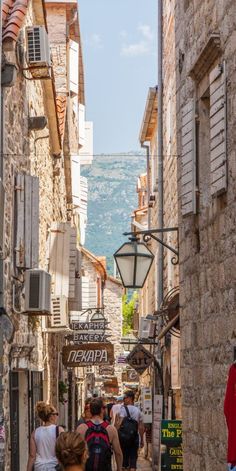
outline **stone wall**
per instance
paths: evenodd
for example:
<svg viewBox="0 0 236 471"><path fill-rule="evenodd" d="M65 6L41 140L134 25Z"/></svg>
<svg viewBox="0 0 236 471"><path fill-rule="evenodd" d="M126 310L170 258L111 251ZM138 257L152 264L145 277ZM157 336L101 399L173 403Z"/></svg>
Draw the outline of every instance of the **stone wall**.
<svg viewBox="0 0 236 471"><path fill-rule="evenodd" d="M117 358L123 352L123 347L120 343L122 335L122 300L123 288L120 282L112 277L108 276L105 283L104 294L104 306L105 308L104 313L109 322L109 327L110 331L108 331L109 335L110 335L109 340L114 345L115 367L115 376L117 377L119 386L121 386L121 382L122 366L117 363Z"/></svg>
<svg viewBox="0 0 236 471"><path fill-rule="evenodd" d="M236 321L235 312L235 284L236 280L235 261L235 230L236 208L235 200L236 182L235 151L235 99L236 87L235 64L235 25L236 5L234 1L228 0L216 2L212 0L200 0L196 3L176 0L176 56L178 155L181 155L180 129L181 125L181 112L186 101L196 93L199 85L189 77L189 73L207 41L211 33L220 33L220 50L217 61L226 60L227 80L227 147L228 169L228 189L226 193L214 198L209 195L209 163L209 146L202 148L199 157L199 206L197 214L182 217L179 206L180 228L180 248L181 252L180 269L181 339L182 388L184 455L184 470L210 470L221 471L226 465L226 426L223 413L223 403L228 369L233 360L233 348L235 344ZM179 179L181 174L181 165L179 157L178 170ZM181 196L180 179L178 192ZM210 64L211 57L207 56Z"/></svg>
<svg viewBox="0 0 236 471"><path fill-rule="evenodd" d="M15 254L15 234L16 230L15 207L15 177L17 173L26 173L38 176L40 189L39 210L39 266L47 270L46 242L50 225L53 220L66 220L65 186L63 165L62 161L55 163L55 158L51 155L48 125L41 131L30 131L28 127L28 118L32 116L41 116L46 114L42 81L27 81L18 69L16 82L12 88L5 88L3 96L4 108L4 139L3 143L4 173L4 182L6 193L5 226L4 292L5 306L14 324L16 331L11 345L5 342L4 375L3 379L4 391L4 404L6 439L6 458L5 469L8 470L10 466L10 460L9 451L11 446L9 428L10 424L9 395L9 358L11 346L33 346L32 354L26 359L25 368L31 370L41 370L45 367L43 360L47 352L47 347L43 343L40 318L34 320L16 312L24 309L22 294L22 284L24 272L17 269L14 262ZM23 426L22 432L27 439L28 429L28 409L29 405L26 405L26 410L20 412ZM34 24L34 13L30 2L25 21L25 26ZM16 308L14 308L13 295L13 281L16 287L16 292L20 297L20 303L16 302ZM6 52L7 57L10 61L15 62L15 52ZM60 168L55 178L55 165ZM23 28L21 36L25 48Z"/></svg>

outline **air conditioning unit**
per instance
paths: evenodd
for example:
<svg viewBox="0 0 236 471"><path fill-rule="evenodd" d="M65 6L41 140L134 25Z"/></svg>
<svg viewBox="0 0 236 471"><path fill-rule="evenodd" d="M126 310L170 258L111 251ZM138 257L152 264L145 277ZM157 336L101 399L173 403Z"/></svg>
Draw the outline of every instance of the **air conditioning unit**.
<svg viewBox="0 0 236 471"><path fill-rule="evenodd" d="M150 326L150 320L144 317L142 317L140 318L139 329L139 336L138 334L139 339L147 339L149 338Z"/></svg>
<svg viewBox="0 0 236 471"><path fill-rule="evenodd" d="M30 269L25 272L25 311L31 314L40 315L47 315L51 314L51 275L47 272L43 270L39 269Z"/></svg>
<svg viewBox="0 0 236 471"><path fill-rule="evenodd" d="M69 321L68 312L68 299L66 296L62 295L60 296L52 296L52 301L51 299L52 305L52 316L50 319L50 326L53 328L68 328Z"/></svg>
<svg viewBox="0 0 236 471"><path fill-rule="evenodd" d="M5 234L4 227L4 220L5 202L5 191L3 183L0 177L0 258L4 257L3 256L4 250L4 232Z"/></svg>
<svg viewBox="0 0 236 471"><path fill-rule="evenodd" d="M27 52L27 60L29 67L50 67L51 65L50 50L48 36L46 30L44 26L34 26L26 28Z"/></svg>

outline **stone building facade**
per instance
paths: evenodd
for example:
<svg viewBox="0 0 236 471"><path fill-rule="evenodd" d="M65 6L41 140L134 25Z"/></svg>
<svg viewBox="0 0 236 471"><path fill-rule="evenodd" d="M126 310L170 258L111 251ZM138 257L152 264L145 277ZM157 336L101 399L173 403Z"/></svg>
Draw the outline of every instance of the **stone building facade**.
<svg viewBox="0 0 236 471"><path fill-rule="evenodd" d="M78 154L82 144L79 140L79 121L78 114L79 102L84 108L84 92L82 59L77 4L69 29L65 27L68 19L64 17L65 31L79 45L76 50L80 74L78 70L77 90L68 99L67 84L61 95L54 77L57 73L55 60L51 66L36 69L26 60L28 28L37 27L47 31L47 23L45 5L43 1L34 0L29 2L13 0L9 2L3 2L3 20L2 41L3 45L2 66L1 143L0 181L1 187L0 219L4 224L4 232L0 229L0 240L4 239L1 249L0 272L0 305L1 309L0 368L0 470L25 471L28 455L29 436L36 423L34 409L37 400L52 401L56 407L59 405L58 378L68 376L59 361L64 338L63 330L50 330L48 319L41 315L33 316L25 310L25 274L27 269L39 268L48 271L49 267L48 239L53 223L65 223L79 232L79 213L73 206L71 175L71 154ZM69 68L69 52L63 60L64 83L67 83L66 75ZM11 337L3 334L3 318L12 333ZM66 34L63 40L66 48L67 40ZM65 143L70 140L70 149ZM64 421L65 414L59 419ZM66 112L72 108L74 112Z"/></svg>
<svg viewBox="0 0 236 471"><path fill-rule="evenodd" d="M180 239L180 294L181 316L181 363L184 453L184 470L222 470L226 465L226 427L223 411L223 403L228 369L234 358L236 324L235 311L235 233L234 226L236 210L235 203L235 184L236 178L235 155L235 92L236 88L235 67L235 25L236 3L231 1L218 2L202 0L195 2L181 0L175 2L177 110L178 156L178 183Z"/></svg>
<svg viewBox="0 0 236 471"><path fill-rule="evenodd" d="M103 396L118 395L122 387L122 367L117 363L118 356L122 353L123 349L120 343L122 335L122 300L123 288L120 281L107 274L106 267L106 261L105 257L97 257L86 249L82 247L81 251L82 255L82 290L83 310L80 315L80 319L91 320L96 313L96 309L101 310L102 315L108 323L108 328L106 332L107 336L107 341L114 345L114 365L101 367L91 366L87 372L91 373L94 377L90 390L84 387L84 399L89 391L89 394L96 393ZM86 374L83 381L87 383ZM108 384L112 381L111 389ZM92 309L91 313L88 312Z"/></svg>

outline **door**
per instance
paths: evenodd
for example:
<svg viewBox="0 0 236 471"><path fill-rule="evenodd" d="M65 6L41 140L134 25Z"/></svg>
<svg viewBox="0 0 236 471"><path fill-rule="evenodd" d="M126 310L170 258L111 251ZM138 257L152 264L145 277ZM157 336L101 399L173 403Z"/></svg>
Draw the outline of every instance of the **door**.
<svg viewBox="0 0 236 471"><path fill-rule="evenodd" d="M11 471L20 471L19 446L19 372L10 372L10 416L11 438Z"/></svg>
<svg viewBox="0 0 236 471"><path fill-rule="evenodd" d="M35 413L35 407L37 402L43 400L43 379L42 372L35 371L31 371L31 386L30 390L31 404L31 420L30 422L31 428L30 432L32 433L33 430L40 425L40 422L38 418Z"/></svg>

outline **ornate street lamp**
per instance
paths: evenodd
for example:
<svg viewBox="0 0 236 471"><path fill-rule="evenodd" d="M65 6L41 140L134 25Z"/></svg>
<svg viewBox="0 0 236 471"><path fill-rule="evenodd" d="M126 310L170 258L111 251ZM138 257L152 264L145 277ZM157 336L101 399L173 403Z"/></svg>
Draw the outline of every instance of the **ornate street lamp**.
<svg viewBox="0 0 236 471"><path fill-rule="evenodd" d="M125 236L131 235L130 242L125 243L115 252L114 256L123 286L127 288L142 288L145 282L152 264L154 256L145 243L149 241L151 238L162 245L173 253L174 255L171 259L172 265L177 265L179 260L178 227L174 227L172 228L152 229L134 232L124 233ZM175 232L177 235L177 250L162 240L162 233ZM142 236L144 242L141 242L137 239L137 236ZM156 236L156 234L161 234L161 238Z"/></svg>
<svg viewBox="0 0 236 471"><path fill-rule="evenodd" d="M154 256L145 243L139 242L137 238L133 236L130 238L130 242L125 243L115 252L114 256L116 263L121 279L123 286L127 288L142 288L148 275L150 269L154 258Z"/></svg>

